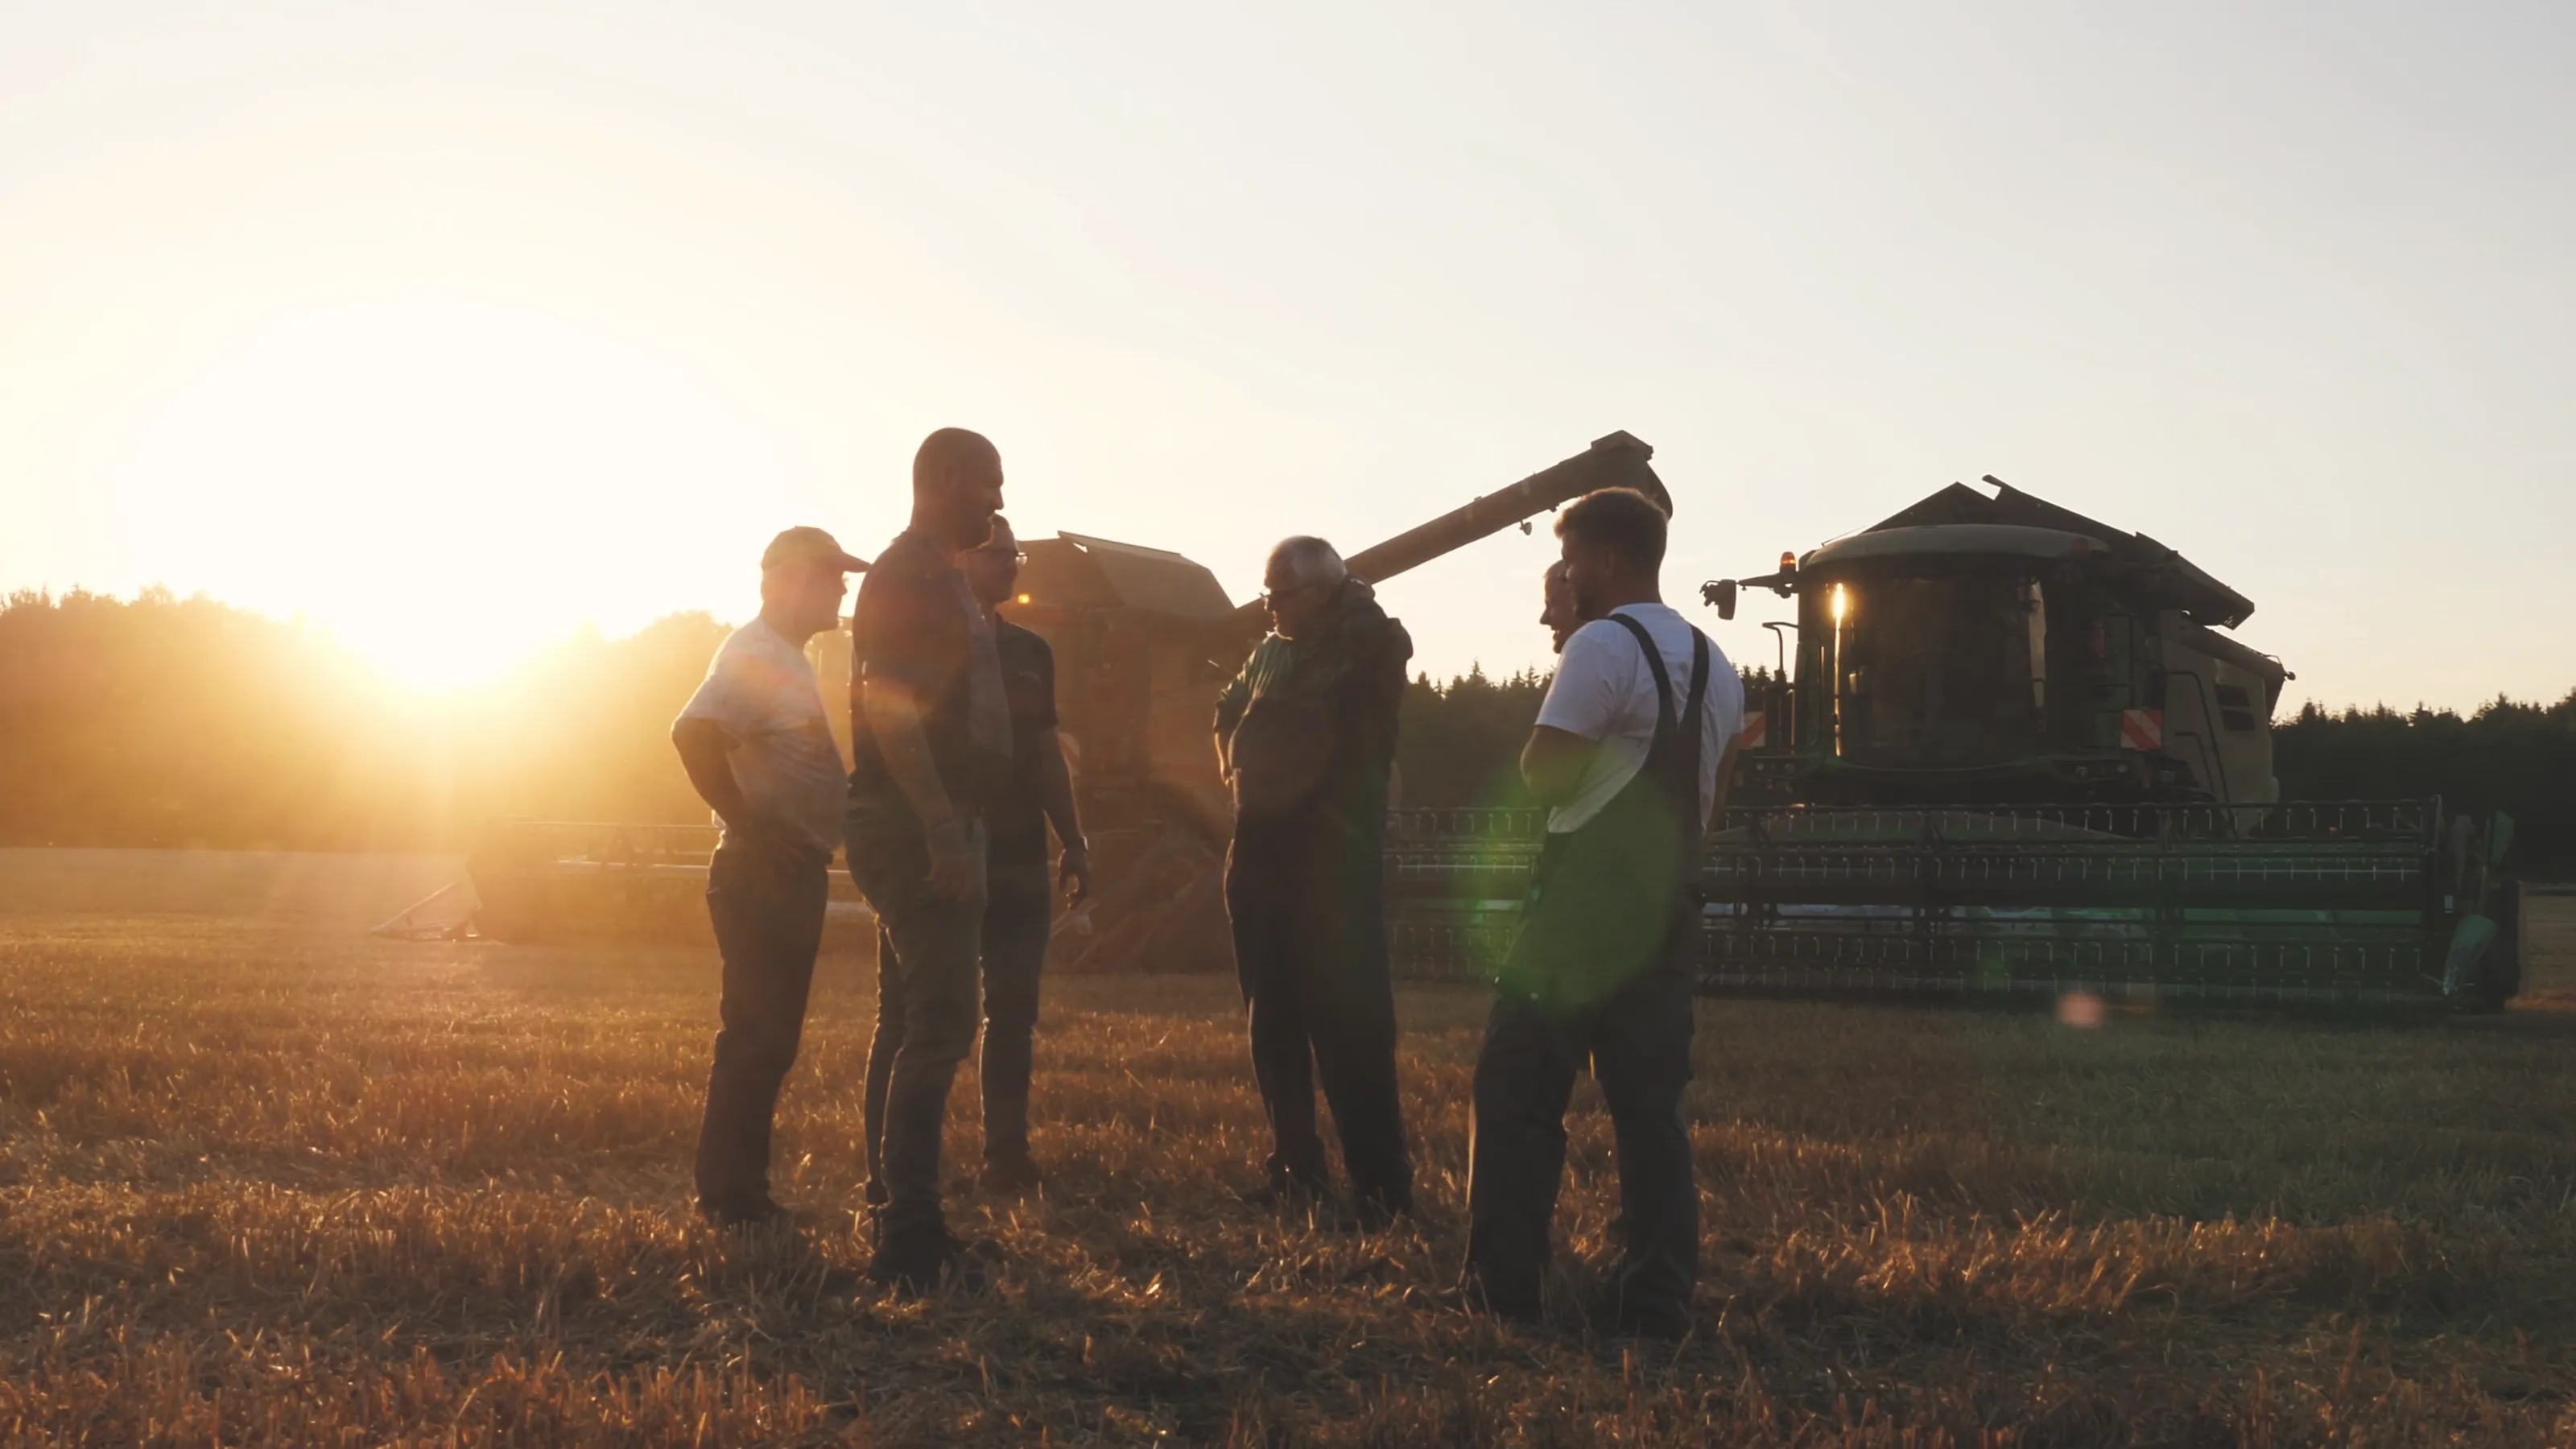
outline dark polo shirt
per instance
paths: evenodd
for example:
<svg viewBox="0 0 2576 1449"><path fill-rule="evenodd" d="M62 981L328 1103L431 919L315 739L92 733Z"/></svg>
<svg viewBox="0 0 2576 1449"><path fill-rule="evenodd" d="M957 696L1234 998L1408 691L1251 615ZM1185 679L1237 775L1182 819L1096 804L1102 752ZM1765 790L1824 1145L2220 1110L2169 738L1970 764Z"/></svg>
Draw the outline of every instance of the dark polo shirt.
<svg viewBox="0 0 2576 1449"><path fill-rule="evenodd" d="M1054 688L1054 663L1050 646L1034 632L1002 619L995 626L996 643L1011 720L1012 758L1006 776L987 804L990 859L997 864L1044 863L1048 833L1043 810L1044 771L1043 732L1058 725Z"/></svg>
<svg viewBox="0 0 2576 1449"><path fill-rule="evenodd" d="M1010 764L1012 751L1009 715L993 632L948 550L910 531L898 535L863 577L852 614L851 704L853 755L849 794L853 808L912 807L888 771L861 704L861 690L869 679L893 679L909 687L923 708L922 728L930 755L951 801L963 812L988 807Z"/></svg>

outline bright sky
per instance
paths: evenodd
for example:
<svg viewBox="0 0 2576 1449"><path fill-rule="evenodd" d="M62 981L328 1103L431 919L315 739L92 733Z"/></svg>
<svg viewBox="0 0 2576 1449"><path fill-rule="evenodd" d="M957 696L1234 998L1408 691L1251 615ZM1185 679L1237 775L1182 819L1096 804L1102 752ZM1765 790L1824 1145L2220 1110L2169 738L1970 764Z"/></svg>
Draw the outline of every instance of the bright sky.
<svg viewBox="0 0 2576 1449"><path fill-rule="evenodd" d="M586 618L615 633L682 607L747 614L759 544L784 524L819 523L870 555L901 525L911 446L934 425L977 426L1003 447L1022 533L1074 530L1182 550L1246 597L1269 541L1313 530L1353 550L1626 428L1651 442L1678 503L1671 593L1866 524L1947 482L1988 473L2177 546L2261 606L2241 635L2298 671L2291 698L2469 704L2498 691L2555 699L2576 684L2576 405L2576 7L2560 3L1793 4L817 5L58 5L0 4L0 587L177 588L322 622L429 680L467 675ZM1541 534L1500 536L1388 587L1434 672L1535 663ZM1716 635L1744 663L1771 657L1763 595Z"/></svg>

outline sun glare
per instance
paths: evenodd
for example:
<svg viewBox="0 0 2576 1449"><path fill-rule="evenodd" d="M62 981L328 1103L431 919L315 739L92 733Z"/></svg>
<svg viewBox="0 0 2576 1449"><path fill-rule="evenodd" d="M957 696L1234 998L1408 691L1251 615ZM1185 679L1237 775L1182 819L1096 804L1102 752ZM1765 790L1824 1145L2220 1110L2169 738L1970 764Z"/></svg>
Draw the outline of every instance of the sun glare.
<svg viewBox="0 0 2576 1449"><path fill-rule="evenodd" d="M639 351L542 315L462 302L408 299L305 315L279 327L172 401L151 424L119 474L118 499L140 576L282 616L305 615L406 684L435 690L490 677L585 622L619 633L679 608L738 609L753 587L736 556L751 557L780 479L761 437L701 389Z"/></svg>

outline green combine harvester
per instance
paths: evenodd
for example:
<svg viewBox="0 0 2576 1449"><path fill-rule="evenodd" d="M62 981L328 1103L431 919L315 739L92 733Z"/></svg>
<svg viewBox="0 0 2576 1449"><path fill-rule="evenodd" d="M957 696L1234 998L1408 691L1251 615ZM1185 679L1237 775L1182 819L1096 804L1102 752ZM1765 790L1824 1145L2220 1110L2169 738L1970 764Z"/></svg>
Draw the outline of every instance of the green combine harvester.
<svg viewBox="0 0 2576 1449"><path fill-rule="evenodd" d="M1705 599L1725 618L1748 593L1796 601L1790 677L1752 699L1727 819L1711 843L1702 884L1705 988L1814 996L2061 997L2469 1011L2499 1008L2519 987L2520 886L2506 870L2512 822L2450 812L2440 800L2282 802L2272 768L2271 719L2288 672L2232 636L2254 605L2156 540L2110 527L1987 478L1993 492L1956 484L1876 525L1780 563L1770 575L1707 584ZM1057 922L1056 968L1108 972L1225 971L1232 965L1216 883L1228 822L1206 730L1214 694L1262 632L1257 605L1234 605L1203 565L1161 550L1071 535L1033 542L1015 615L1056 647L1064 723L1103 875L1101 897ZM704 866L715 832L700 826L495 822L470 863L473 891L445 893L386 926L395 934L475 932L508 941L705 940ZM1389 831L1390 935L1398 970L1415 979L1475 980L1503 957L1545 825L1538 810L1398 809ZM1635 486L1670 506L1643 441L1613 432L1582 452L1350 557L1353 573L1379 582L1605 485ZM863 935L865 908L836 871L834 912Z"/></svg>
<svg viewBox="0 0 2576 1449"><path fill-rule="evenodd" d="M1749 705L1730 811L1710 845L1702 887L1702 985L1711 992L1831 996L2030 997L2455 1011L2497 1010L2519 987L2520 886L2506 870L2512 822L2448 812L2439 800L2282 802L2272 770L2270 721L2288 672L2229 635L2254 606L2164 545L2065 510L1988 477L1994 495L1957 484L1878 524L1748 579L1711 582L1703 595L1726 618L1749 589L1796 600L1794 669ZM1413 976L1474 978L1501 958L1544 824L1540 811L1400 810L1389 837L1395 953Z"/></svg>

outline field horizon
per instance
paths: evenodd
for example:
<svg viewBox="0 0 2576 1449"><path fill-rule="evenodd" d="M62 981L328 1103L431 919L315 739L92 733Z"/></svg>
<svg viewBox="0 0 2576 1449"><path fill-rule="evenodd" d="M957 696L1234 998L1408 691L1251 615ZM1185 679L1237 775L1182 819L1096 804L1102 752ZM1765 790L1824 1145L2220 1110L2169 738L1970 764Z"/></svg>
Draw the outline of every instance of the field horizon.
<svg viewBox="0 0 2576 1449"><path fill-rule="evenodd" d="M873 1002L864 955L829 954L779 1124L778 1188L812 1218L801 1234L725 1237L693 1219L686 1178L715 1007L715 959L705 948L560 949L372 940L364 930L452 876L453 858L0 851L0 1443L933 1443L2062 1445L2561 1444L2576 1438L2576 1105L2555 1083L2576 1035L2576 902L2536 901L2541 966L2523 1010L2431 1027L2119 1015L2090 1032L2032 1013L1703 1001L1691 1101L1707 1238L1697 1331L1677 1346L1595 1337L1571 1306L1605 1259L1615 1196L1606 1122L1587 1083L1578 1100L1551 1321L1528 1331L1415 1311L1404 1291L1448 1282L1462 1244L1466 1082L1484 1002L1472 989L1404 989L1402 1067L1426 1210L1420 1223L1368 1237L1243 1208L1263 1136L1230 981L1209 977L1051 981L1038 1043L1037 1140L1050 1188L1024 1203L960 1193L955 1225L1006 1250L994 1290L899 1303L863 1280L855 1119ZM947 1138L953 1179L978 1141L971 1074L961 1074Z"/></svg>

